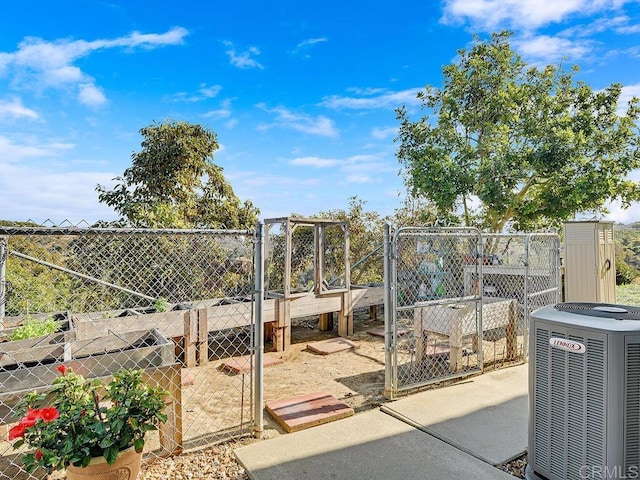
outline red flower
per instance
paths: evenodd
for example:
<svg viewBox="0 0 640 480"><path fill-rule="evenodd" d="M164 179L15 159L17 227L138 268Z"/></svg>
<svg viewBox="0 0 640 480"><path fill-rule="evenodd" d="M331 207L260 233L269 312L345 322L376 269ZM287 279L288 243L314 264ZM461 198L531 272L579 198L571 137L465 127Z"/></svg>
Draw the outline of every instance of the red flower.
<svg viewBox="0 0 640 480"><path fill-rule="evenodd" d="M39 449L35 451L35 458L38 462L39 461L43 458L43 452Z"/></svg>
<svg viewBox="0 0 640 480"><path fill-rule="evenodd" d="M8 439L10 441L14 440L14 439L23 437L25 433L26 426L24 424L20 423L19 424L13 427L9 430Z"/></svg>
<svg viewBox="0 0 640 480"><path fill-rule="evenodd" d="M35 420L39 418L41 418L41 411L38 409L28 409L26 414L23 420L25 419L30 420Z"/></svg>
<svg viewBox="0 0 640 480"><path fill-rule="evenodd" d="M49 422L59 417L59 413L58 410L54 407L45 407L47 408L43 408L40 412L40 416L44 421L45 422Z"/></svg>
<svg viewBox="0 0 640 480"><path fill-rule="evenodd" d="M29 428L34 426L36 422L37 418L30 418L26 417L22 419L21 419L19 423L19 425L21 425L25 428Z"/></svg>
<svg viewBox="0 0 640 480"><path fill-rule="evenodd" d="M66 371L67 371L67 367L63 364L62 364L56 368L61 375L65 375Z"/></svg>

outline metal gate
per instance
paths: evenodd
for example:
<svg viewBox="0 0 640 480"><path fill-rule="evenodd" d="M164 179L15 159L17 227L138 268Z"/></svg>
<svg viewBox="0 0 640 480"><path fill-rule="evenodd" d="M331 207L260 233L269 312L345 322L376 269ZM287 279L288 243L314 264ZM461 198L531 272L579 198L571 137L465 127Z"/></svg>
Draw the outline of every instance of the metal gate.
<svg viewBox="0 0 640 480"><path fill-rule="evenodd" d="M482 369L482 292L476 279L481 277L482 263L476 260L482 257L482 244L480 232L476 229L460 228L400 228L391 236L391 229L387 224L385 232L385 276L387 296L385 310L387 353L385 391L390 398L399 391L422 386L445 379L459 377Z"/></svg>
<svg viewBox="0 0 640 480"><path fill-rule="evenodd" d="M386 293L385 304L386 352L385 393L390 399L399 392L481 371L488 367L498 368L504 365L525 362L528 353L527 336L530 312L541 306L560 301L560 277L559 238L556 233L508 234L481 234L478 229L406 227L393 232L388 224L385 230L385 277Z"/></svg>

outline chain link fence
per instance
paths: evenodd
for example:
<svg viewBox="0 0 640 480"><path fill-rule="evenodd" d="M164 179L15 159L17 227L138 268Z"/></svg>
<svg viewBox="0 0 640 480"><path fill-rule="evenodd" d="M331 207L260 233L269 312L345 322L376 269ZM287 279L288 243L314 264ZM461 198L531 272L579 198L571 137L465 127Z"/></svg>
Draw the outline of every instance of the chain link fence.
<svg viewBox="0 0 640 480"><path fill-rule="evenodd" d="M482 370L525 361L527 354L528 313L539 306L558 302L560 293L559 238L555 233L511 235L483 234L473 229L425 228L401 228L392 235L389 231L388 264L388 303L391 307L386 335L390 337L385 391L388 395Z"/></svg>
<svg viewBox="0 0 640 480"><path fill-rule="evenodd" d="M395 392L428 384L438 379L454 377L479 370L482 364L482 351L478 346L477 338L480 322L480 296L465 290L465 266L473 261L481 250L481 242L479 232L473 229L455 229L401 228L395 233L390 251L392 256L391 277L393 301L391 316L393 322L391 348L391 389Z"/></svg>
<svg viewBox="0 0 640 480"><path fill-rule="evenodd" d="M12 227L0 227L0 451L0 479L43 478L24 472L20 450L14 450L7 440L8 429L17 422L16 403L30 391L47 392L58 373L56 369L61 363L86 377L106 380L122 368L143 369L146 380L169 391L166 411L169 419L158 432L147 433L145 459L187 451L251 433L254 410L253 374L254 276L254 231L112 229L108 228L48 227L26 224ZM44 324L54 324L54 331L40 330Z"/></svg>

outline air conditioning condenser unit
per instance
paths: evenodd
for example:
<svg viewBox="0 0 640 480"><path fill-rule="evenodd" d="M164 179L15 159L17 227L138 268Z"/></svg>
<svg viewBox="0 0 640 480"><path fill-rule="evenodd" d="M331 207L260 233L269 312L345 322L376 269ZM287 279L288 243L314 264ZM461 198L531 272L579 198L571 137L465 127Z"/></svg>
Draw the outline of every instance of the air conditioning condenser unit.
<svg viewBox="0 0 640 480"><path fill-rule="evenodd" d="M527 479L544 478L549 480L622 479L640 478L640 307L601 303L583 303L571 302L546 306L536 310L530 315L529 402L529 435Z"/></svg>

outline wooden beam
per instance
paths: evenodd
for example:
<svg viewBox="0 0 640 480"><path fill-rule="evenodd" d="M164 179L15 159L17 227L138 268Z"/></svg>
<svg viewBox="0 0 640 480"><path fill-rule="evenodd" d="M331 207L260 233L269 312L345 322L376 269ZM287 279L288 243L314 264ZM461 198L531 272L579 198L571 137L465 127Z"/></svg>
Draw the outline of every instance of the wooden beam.
<svg viewBox="0 0 640 480"><path fill-rule="evenodd" d="M198 335L198 325L197 310L187 310L184 314L183 332L184 344L184 362L186 367L193 367L197 365L196 356L196 350Z"/></svg>
<svg viewBox="0 0 640 480"><path fill-rule="evenodd" d="M197 312L198 334L197 343L197 353L196 358L198 365L203 365L208 363L209 359L208 327L208 319L207 308L203 309L198 309Z"/></svg>
<svg viewBox="0 0 640 480"><path fill-rule="evenodd" d="M347 291L342 293L341 298L341 307L339 311L338 318L338 336L348 336L353 335L353 306L351 300L351 291Z"/></svg>
<svg viewBox="0 0 640 480"><path fill-rule="evenodd" d="M291 299L276 299L276 327L273 334L273 346L276 351L286 351L290 348L291 342Z"/></svg>
<svg viewBox="0 0 640 480"><path fill-rule="evenodd" d="M319 330L322 331L329 331L333 329L333 319L334 315L333 312L329 312L325 313L321 313L319 317Z"/></svg>
<svg viewBox="0 0 640 480"><path fill-rule="evenodd" d="M149 369L145 371L145 376L155 384L169 393L164 411L167 416L167 421L159 425L159 436L162 455L174 455L182 453L183 447L182 401L181 392L181 367L177 364L166 367L161 367L151 370Z"/></svg>

